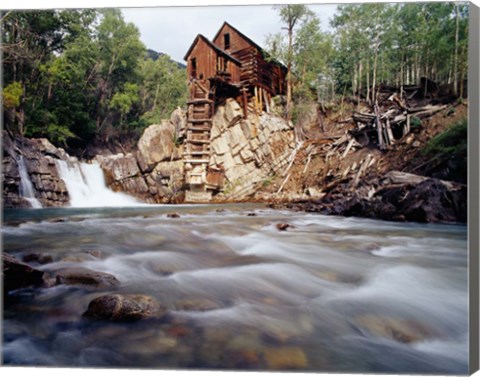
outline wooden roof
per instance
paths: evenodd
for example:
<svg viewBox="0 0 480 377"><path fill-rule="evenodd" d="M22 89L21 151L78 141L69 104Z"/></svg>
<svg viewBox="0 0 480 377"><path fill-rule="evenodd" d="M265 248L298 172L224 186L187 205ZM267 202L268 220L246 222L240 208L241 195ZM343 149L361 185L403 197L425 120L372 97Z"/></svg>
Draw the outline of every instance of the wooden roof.
<svg viewBox="0 0 480 377"><path fill-rule="evenodd" d="M208 45L218 53L226 57L235 63L241 66L241 62L214 44L204 36L200 34L198 34L184 57L184 60L187 61L189 56L192 51L194 47L198 42L199 40L203 40Z"/></svg>
<svg viewBox="0 0 480 377"><path fill-rule="evenodd" d="M224 26L228 26L232 29L237 33L250 44L256 48L262 53L266 56L270 56L271 55L267 52L260 46L247 36L241 32L236 28L227 22L225 20L224 22L218 31L215 35L213 39L214 40L218 37L224 27ZM282 63L276 59L272 59L275 63L285 68L287 67Z"/></svg>

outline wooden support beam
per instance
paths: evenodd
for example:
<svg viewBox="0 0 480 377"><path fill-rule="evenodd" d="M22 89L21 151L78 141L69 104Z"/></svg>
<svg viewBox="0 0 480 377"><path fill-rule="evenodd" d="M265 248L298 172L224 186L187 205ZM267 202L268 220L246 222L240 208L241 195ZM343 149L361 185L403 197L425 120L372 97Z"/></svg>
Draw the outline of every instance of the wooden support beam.
<svg viewBox="0 0 480 377"><path fill-rule="evenodd" d="M269 107L268 92L266 90L263 90L264 98L265 108L265 110L268 114L270 111Z"/></svg>
<svg viewBox="0 0 480 377"><path fill-rule="evenodd" d="M246 88L242 88L242 100L244 116L244 117L242 118L247 119L248 115L248 99L247 90Z"/></svg>
<svg viewBox="0 0 480 377"><path fill-rule="evenodd" d="M263 94L263 88L260 87L259 90L259 113L261 114L263 110L263 98L262 100Z"/></svg>

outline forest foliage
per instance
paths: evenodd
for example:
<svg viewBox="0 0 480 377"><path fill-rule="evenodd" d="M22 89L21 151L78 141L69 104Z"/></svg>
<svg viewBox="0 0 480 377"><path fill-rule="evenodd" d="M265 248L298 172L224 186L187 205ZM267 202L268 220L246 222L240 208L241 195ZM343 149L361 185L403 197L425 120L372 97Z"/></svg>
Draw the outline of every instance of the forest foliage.
<svg viewBox="0 0 480 377"><path fill-rule="evenodd" d="M424 77L451 91L454 96L466 97L466 87L468 51L468 4L460 2L441 2L420 3L372 3L339 5L330 24L331 31L323 31L317 16L304 5L283 5L276 8L283 22L284 32L267 36L268 51L276 58L284 62L292 72L291 81L294 109L301 109L301 105L309 101L327 101L338 96L356 96L370 103L375 102L380 84L392 86L418 85ZM291 8L302 8L295 11L300 15L292 29L286 15Z"/></svg>
<svg viewBox="0 0 480 377"><path fill-rule="evenodd" d="M140 40L140 34L136 26L125 21L119 9L86 10L38 11L12 11L2 14L3 90L3 103L5 111L5 126L13 132L28 136L49 138L53 143L85 145L95 137L104 139L116 131L123 132L134 129L142 129L169 116L176 107L185 105L186 91L185 71L166 55L152 56Z"/></svg>
<svg viewBox="0 0 480 377"><path fill-rule="evenodd" d="M108 138L110 134L139 130L168 116L177 106L186 107L187 89L185 69L166 55L153 53L142 44L138 27L124 20L120 10L113 9L99 10L76 10L8 11L1 14L2 33L4 126L13 132L27 136L46 137L56 144L85 145L95 138ZM396 86L419 84L422 76L450 89L455 96L466 96L468 41L468 4L459 2L433 3L375 3L339 5L327 32L313 11L304 5L284 5L274 8L281 20L284 32L267 36L266 45L269 53L289 67L288 116L297 121L304 105L311 103L322 103L339 96L355 96L371 103L375 101L380 84Z"/></svg>

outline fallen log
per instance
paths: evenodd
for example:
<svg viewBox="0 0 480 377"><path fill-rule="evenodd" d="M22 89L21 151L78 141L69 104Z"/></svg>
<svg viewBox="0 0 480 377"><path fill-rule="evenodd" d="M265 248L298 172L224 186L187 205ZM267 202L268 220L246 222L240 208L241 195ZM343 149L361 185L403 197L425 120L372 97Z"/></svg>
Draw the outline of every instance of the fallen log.
<svg viewBox="0 0 480 377"><path fill-rule="evenodd" d="M431 177L422 176L410 173L403 172L399 171L389 171L382 179L382 184L389 185L404 185L406 184L417 185L431 178ZM466 185L459 183L450 181L438 180L448 189L452 191L458 190L466 187Z"/></svg>

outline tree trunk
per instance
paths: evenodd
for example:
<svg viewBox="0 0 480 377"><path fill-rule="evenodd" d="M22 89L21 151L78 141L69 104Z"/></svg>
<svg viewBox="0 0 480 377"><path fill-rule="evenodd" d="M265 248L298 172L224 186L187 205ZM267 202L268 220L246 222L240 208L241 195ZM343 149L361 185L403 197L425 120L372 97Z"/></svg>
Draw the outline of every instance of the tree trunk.
<svg viewBox="0 0 480 377"><path fill-rule="evenodd" d="M372 102L376 100L375 88L376 84L377 67L378 53L378 41L377 41L375 46L374 55L373 69L372 86Z"/></svg>
<svg viewBox="0 0 480 377"><path fill-rule="evenodd" d="M353 68L352 88L352 96L355 96L357 91L357 67L355 63L353 66L354 70Z"/></svg>
<svg viewBox="0 0 480 377"><path fill-rule="evenodd" d="M366 66L367 73L366 80L367 90L366 99L368 103L371 103L370 92L370 71L369 60L367 57L367 68Z"/></svg>
<svg viewBox="0 0 480 377"><path fill-rule="evenodd" d="M458 96L458 59L459 27L459 13L458 4L455 4L455 22L456 20L455 31L454 59L453 76L453 89L454 95Z"/></svg>
<svg viewBox="0 0 480 377"><path fill-rule="evenodd" d="M290 24L288 27L288 50L287 73L287 121L291 120L292 100L292 83L291 76L292 60L293 38L293 25Z"/></svg>
<svg viewBox="0 0 480 377"><path fill-rule="evenodd" d="M157 105L158 95L160 83L158 81L156 88L155 94L154 101L153 105L152 110L155 110Z"/></svg>

